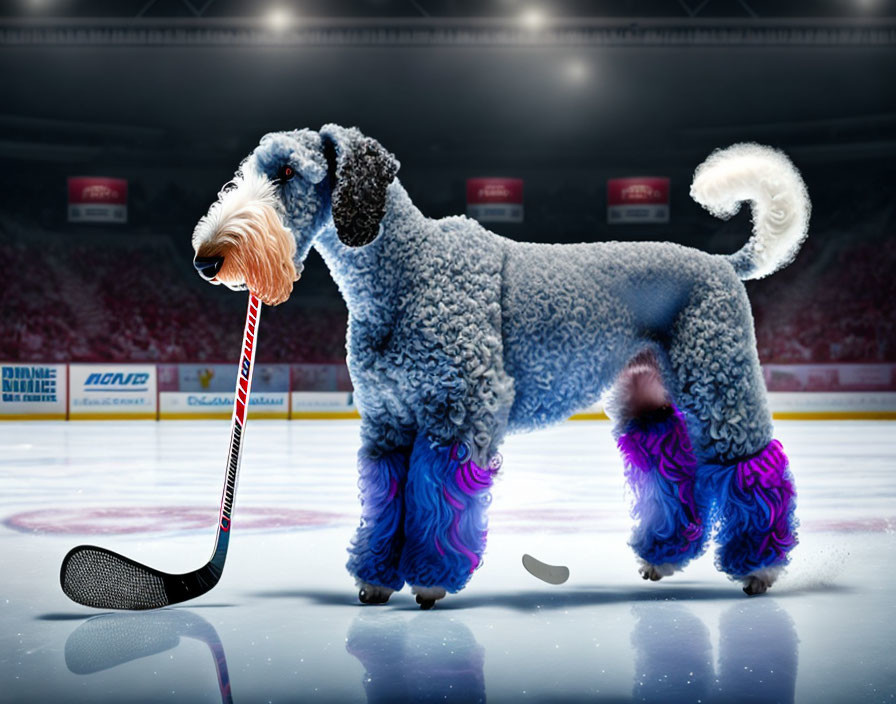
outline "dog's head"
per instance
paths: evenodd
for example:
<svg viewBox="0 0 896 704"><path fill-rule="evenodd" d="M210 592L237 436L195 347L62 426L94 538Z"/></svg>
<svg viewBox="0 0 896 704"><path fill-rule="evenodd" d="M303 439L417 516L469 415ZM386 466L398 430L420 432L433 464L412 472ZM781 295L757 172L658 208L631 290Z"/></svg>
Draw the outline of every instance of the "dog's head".
<svg viewBox="0 0 896 704"><path fill-rule="evenodd" d="M365 246L377 237L385 210L386 190L398 171L399 162L376 141L363 135L357 129L328 125L317 132L306 130L272 133L264 136L256 149L243 161L234 178L221 189L217 200L197 225L193 233L194 265L201 276L212 283L225 285L234 290L250 289L269 305L280 304L288 298L315 237L325 228L334 226L341 243L351 247Z"/></svg>

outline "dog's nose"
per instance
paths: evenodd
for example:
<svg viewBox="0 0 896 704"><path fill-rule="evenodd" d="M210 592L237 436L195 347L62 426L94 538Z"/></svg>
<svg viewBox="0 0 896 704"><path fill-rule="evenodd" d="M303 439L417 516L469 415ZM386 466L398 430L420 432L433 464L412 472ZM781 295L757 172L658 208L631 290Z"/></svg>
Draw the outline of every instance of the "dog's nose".
<svg viewBox="0 0 896 704"><path fill-rule="evenodd" d="M224 257L195 257L193 262L194 266L200 275L207 280L213 279L221 269L224 261Z"/></svg>

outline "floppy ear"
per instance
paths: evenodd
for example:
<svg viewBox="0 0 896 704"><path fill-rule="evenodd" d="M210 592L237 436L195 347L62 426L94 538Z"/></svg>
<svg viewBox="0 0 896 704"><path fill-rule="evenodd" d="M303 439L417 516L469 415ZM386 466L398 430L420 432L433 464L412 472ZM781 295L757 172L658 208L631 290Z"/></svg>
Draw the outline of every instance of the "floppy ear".
<svg viewBox="0 0 896 704"><path fill-rule="evenodd" d="M326 125L320 130L331 189L332 213L338 237L347 246L358 247L371 243L379 233L380 223L385 213L386 189L394 179L400 166L396 158L374 139L366 137L356 128L343 128L336 125Z"/></svg>

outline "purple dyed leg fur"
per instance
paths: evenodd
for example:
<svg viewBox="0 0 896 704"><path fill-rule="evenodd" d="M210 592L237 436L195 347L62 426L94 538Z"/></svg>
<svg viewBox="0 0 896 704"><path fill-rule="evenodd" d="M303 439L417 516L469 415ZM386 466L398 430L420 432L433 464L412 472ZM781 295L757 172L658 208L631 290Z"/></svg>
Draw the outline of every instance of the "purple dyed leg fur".
<svg viewBox="0 0 896 704"><path fill-rule="evenodd" d="M404 582L399 572L398 565L404 542L403 523L404 519L403 496L407 470L408 456L405 451L395 451L380 456L363 449L359 454L359 484L362 507L361 523L349 549L350 557L346 567L359 581L372 585L388 587L393 590L400 590Z"/></svg>
<svg viewBox="0 0 896 704"><path fill-rule="evenodd" d="M795 490L787 459L779 441L773 439L761 452L744 460L724 465L708 465L701 469L700 494L712 494L717 503L714 517L721 525L716 539L721 544L716 561L717 567L734 578L743 578L762 569L786 565L789 560L788 554L797 543L795 509Z"/></svg>
<svg viewBox="0 0 896 704"><path fill-rule="evenodd" d="M633 514L639 520L630 542L637 554L650 565L663 565L682 566L705 549L707 534L702 516L703 510L695 495L697 464L683 417L675 408L667 407L630 421L617 441L626 465L626 476L635 495Z"/></svg>
<svg viewBox="0 0 896 704"><path fill-rule="evenodd" d="M499 456L483 469L470 458L469 448L459 443L451 447L432 447L426 437L418 437L412 452L406 491L406 507L404 531L406 537L399 568L402 577L409 584L422 587L440 587L451 593L461 590L481 563L486 543L487 527L486 509L491 500L489 489L500 466Z"/></svg>

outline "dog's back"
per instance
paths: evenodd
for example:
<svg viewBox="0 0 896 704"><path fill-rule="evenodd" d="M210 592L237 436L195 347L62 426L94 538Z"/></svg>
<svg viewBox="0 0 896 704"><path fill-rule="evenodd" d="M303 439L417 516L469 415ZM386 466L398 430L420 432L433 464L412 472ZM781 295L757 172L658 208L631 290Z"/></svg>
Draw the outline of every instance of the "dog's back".
<svg viewBox="0 0 896 704"><path fill-rule="evenodd" d="M678 314L686 306L703 281L722 278L741 293L743 288L731 264L721 257L671 243L653 242L609 242L568 245L508 243L503 274L502 303L502 330L505 368L515 382L515 400L510 416L510 429L525 429L559 421L600 399L625 365L639 351L667 337Z"/></svg>

